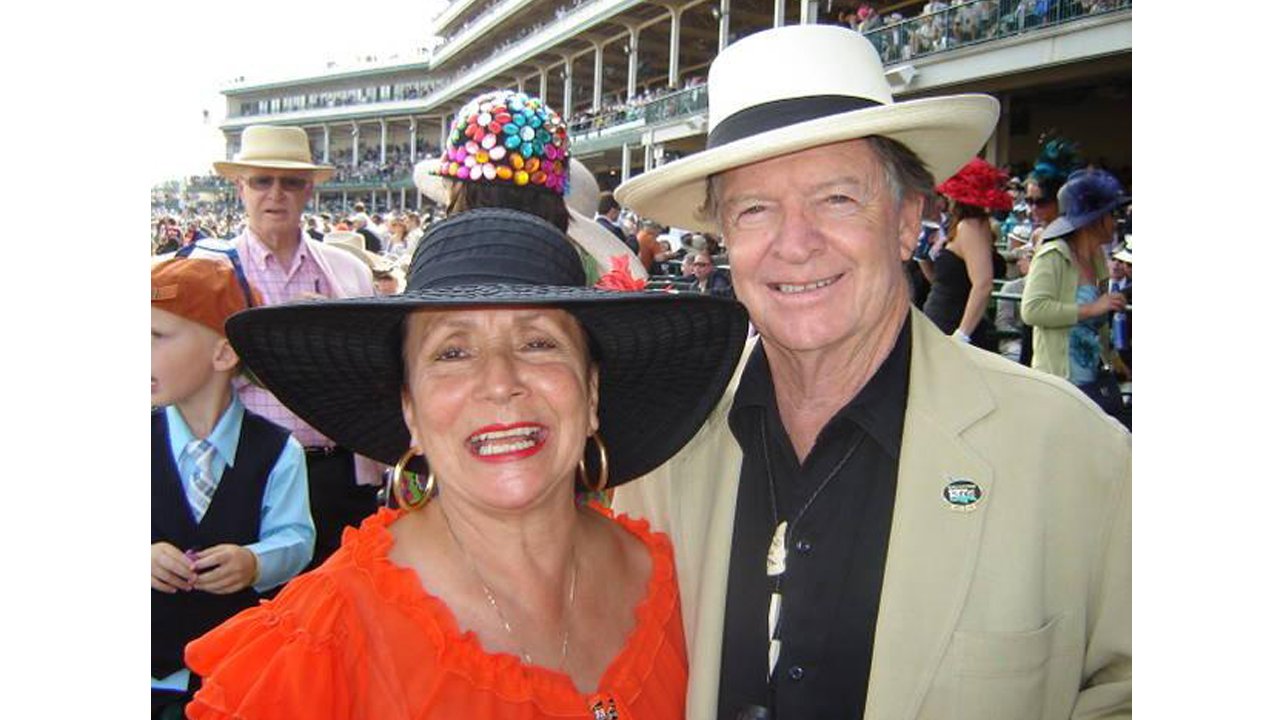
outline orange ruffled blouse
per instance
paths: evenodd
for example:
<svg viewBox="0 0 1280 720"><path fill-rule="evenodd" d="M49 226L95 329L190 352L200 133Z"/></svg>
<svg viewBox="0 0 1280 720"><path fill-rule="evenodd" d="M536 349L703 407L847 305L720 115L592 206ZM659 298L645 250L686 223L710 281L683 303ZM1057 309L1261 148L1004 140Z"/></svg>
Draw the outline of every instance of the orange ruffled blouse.
<svg viewBox="0 0 1280 720"><path fill-rule="evenodd" d="M596 508L645 543L653 563L645 599L635 608L636 624L620 652L606 670L595 693L581 694L565 673L523 664L513 654L485 652L472 632L462 633L447 605L425 591L414 571L393 564L387 556L394 540L388 528L404 511L381 510L356 529L345 529L341 549L321 567L290 582L277 598L242 612L185 647L186 664L203 678L203 686L186 709L189 719L234 718L248 720L307 718L400 720L435 718L561 718L665 720L684 717L687 663L671 544L665 535L649 531L647 522Z"/></svg>

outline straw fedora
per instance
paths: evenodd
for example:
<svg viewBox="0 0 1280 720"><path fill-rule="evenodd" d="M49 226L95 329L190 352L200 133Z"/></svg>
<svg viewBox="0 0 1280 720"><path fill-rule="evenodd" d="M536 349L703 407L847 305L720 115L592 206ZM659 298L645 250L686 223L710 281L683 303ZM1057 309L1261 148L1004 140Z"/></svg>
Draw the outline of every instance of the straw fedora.
<svg viewBox="0 0 1280 720"><path fill-rule="evenodd" d="M389 272L395 265L394 261L381 255L367 250L364 236L358 232L337 230L325 234L323 240L324 244L340 248L350 253L358 258L374 272Z"/></svg>
<svg viewBox="0 0 1280 720"><path fill-rule="evenodd" d="M747 315L740 303L711 296L638 291L618 292L587 287L581 260L562 232L541 218L511 209L485 208L463 212L431 226L416 249L404 293L396 295L291 302L242 312L227 321L227 335L245 365L293 412L343 447L392 465L411 441L400 404L404 373L401 334L406 316L418 309L541 307L566 310L582 325L599 368L599 434L608 448L609 487L633 479L660 465L693 437L726 388L742 352L747 334ZM407 466L420 473L426 470L418 457Z"/></svg>
<svg viewBox="0 0 1280 720"><path fill-rule="evenodd" d="M878 53L869 41L854 30L832 25L795 25L760 31L729 46L714 59L708 74L709 107L707 149L637 176L620 186L615 193L620 202L644 216L677 226L719 232L714 219L698 212L705 198L705 179L726 170L820 146L874 135L894 139L917 153L935 179L949 177L979 151L990 136L1000 113L998 100L979 94L954 95L894 102Z"/></svg>
<svg viewBox="0 0 1280 720"><path fill-rule="evenodd" d="M300 127L261 125L252 125L245 128L241 137L241 148L233 161L215 161L213 165L216 173L224 177L233 178L243 175L248 170L256 168L312 171L315 183L323 182L332 176L335 170L333 166L313 164L309 142L306 132Z"/></svg>

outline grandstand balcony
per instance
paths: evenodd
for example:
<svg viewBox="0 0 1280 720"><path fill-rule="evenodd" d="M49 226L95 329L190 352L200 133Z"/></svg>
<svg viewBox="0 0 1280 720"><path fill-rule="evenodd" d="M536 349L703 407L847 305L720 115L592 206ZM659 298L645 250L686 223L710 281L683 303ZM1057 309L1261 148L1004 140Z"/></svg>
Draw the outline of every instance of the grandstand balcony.
<svg viewBox="0 0 1280 720"><path fill-rule="evenodd" d="M440 38L429 58L283 80L226 88L228 155L235 153L239 131L254 123L295 124L308 129L319 160L350 169L366 164L386 169L391 148L403 148L393 171L332 180L321 190L411 190L411 163L437 153L447 137L449 123L461 104L484 90L507 87L539 95L567 118L575 154L595 170L605 188L668 160L702 149L706 130L705 72L718 50L735 40L771 26L833 20L816 15L819 3L790 0L698 0L672 5L626 0L454 0L435 17ZM942 92L975 91L996 94L1004 106L1000 128L987 150L988 158L1001 164L1035 155L1023 126L1056 122L1061 113L1028 116L1019 99L1041 85L1059 88L1061 94L1082 86L1095 86L1127 104L1131 61L1131 0L973 0L929 15L920 13L924 0L888 4L905 17L866 33L880 52L894 95L908 99Z"/></svg>

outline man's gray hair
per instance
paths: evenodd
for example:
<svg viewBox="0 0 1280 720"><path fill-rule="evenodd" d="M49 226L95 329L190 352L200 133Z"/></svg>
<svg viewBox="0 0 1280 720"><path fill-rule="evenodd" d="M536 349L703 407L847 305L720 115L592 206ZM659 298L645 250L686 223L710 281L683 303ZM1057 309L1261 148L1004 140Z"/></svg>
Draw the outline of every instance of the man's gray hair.
<svg viewBox="0 0 1280 720"><path fill-rule="evenodd" d="M933 193L935 181L928 169L916 153L898 141L882 136L870 136L864 138L876 154L896 203L900 205L907 195L919 195L927 197ZM704 202L697 212L702 219L715 222L718 216L720 173L707 178Z"/></svg>

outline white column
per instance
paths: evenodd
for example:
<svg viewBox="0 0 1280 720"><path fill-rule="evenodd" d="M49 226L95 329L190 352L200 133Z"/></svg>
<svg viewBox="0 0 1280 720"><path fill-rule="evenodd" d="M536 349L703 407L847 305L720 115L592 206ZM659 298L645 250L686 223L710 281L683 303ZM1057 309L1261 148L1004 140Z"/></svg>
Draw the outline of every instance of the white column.
<svg viewBox="0 0 1280 720"><path fill-rule="evenodd" d="M680 29L681 9L674 7L669 7L671 18L670 43L669 50L669 69L668 86L676 89L679 85Z"/></svg>
<svg viewBox="0 0 1280 720"><path fill-rule="evenodd" d="M565 56L564 69L563 101L562 118L567 122L571 115L572 110L573 70L573 65L572 58Z"/></svg>
<svg viewBox="0 0 1280 720"><path fill-rule="evenodd" d="M801 0L800 11L800 24L816 24L819 13L817 0Z"/></svg>
<svg viewBox="0 0 1280 720"><path fill-rule="evenodd" d="M602 44L598 42L593 43L595 49L594 58L594 81L592 111L596 112L600 110L602 105L603 63L603 48Z"/></svg>
<svg viewBox="0 0 1280 720"><path fill-rule="evenodd" d="M540 68L539 73L539 92L538 97L545 103L547 102L548 84L548 72L547 68Z"/></svg>
<svg viewBox="0 0 1280 720"><path fill-rule="evenodd" d="M416 133L417 125L416 118L410 116L408 120L409 124L410 140L410 154L409 159L411 164L416 162Z"/></svg>
<svg viewBox="0 0 1280 720"><path fill-rule="evenodd" d="M644 145L644 158L643 167L645 173L654 167L654 156L652 138L652 132L645 134L643 139Z"/></svg>
<svg viewBox="0 0 1280 720"><path fill-rule="evenodd" d="M447 114L441 117L440 146L441 150L446 147L448 139L450 118Z"/></svg>
<svg viewBox="0 0 1280 720"><path fill-rule="evenodd" d="M359 162L359 156L358 152L359 138L360 133L359 126L355 121L351 121L352 148L351 155L352 162L351 165L353 171L358 168Z"/></svg>
<svg viewBox="0 0 1280 720"><path fill-rule="evenodd" d="M720 16L718 23L718 50L722 50L728 45L730 14L730 0L720 0L719 5Z"/></svg>
<svg viewBox="0 0 1280 720"><path fill-rule="evenodd" d="M516 79L516 89L518 93L525 93L525 76L521 76Z"/></svg>
<svg viewBox="0 0 1280 720"><path fill-rule="evenodd" d="M386 191L386 203L385 203L388 214L391 208L392 195L389 187Z"/></svg>
<svg viewBox="0 0 1280 720"><path fill-rule="evenodd" d="M400 190L400 203L399 207L402 212L406 207L406 189L402 187Z"/></svg>
<svg viewBox="0 0 1280 720"><path fill-rule="evenodd" d="M630 178L631 156L631 146L628 144L623 144L621 151L621 165L622 163L621 178L622 182L626 182Z"/></svg>
<svg viewBox="0 0 1280 720"><path fill-rule="evenodd" d="M629 26L629 34L628 41L630 50L628 56L628 76L627 97L628 101L636 95L638 80L639 40L639 28L635 26Z"/></svg>
<svg viewBox="0 0 1280 720"><path fill-rule="evenodd" d="M326 165L330 163L330 143L331 139L330 134L330 127L327 123L323 125L323 161Z"/></svg>
<svg viewBox="0 0 1280 720"><path fill-rule="evenodd" d="M774 27L782 27L785 23L785 8L786 0L774 0ZM801 0L803 3L805 0Z"/></svg>
<svg viewBox="0 0 1280 720"><path fill-rule="evenodd" d="M385 166L386 160L387 132L387 122L385 118L381 118L379 121L381 134L380 137L380 164Z"/></svg>

